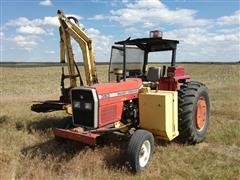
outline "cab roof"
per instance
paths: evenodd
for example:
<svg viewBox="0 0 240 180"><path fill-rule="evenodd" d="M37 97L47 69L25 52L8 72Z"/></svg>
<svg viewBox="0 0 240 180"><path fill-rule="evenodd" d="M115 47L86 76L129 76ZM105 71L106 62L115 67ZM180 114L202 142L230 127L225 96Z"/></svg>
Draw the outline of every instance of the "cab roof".
<svg viewBox="0 0 240 180"><path fill-rule="evenodd" d="M163 51L167 51L176 49L179 42L180 41L167 39L157 38L144 38L132 39L128 38L128 39L123 41L115 42L115 44L122 45L134 45L147 52Z"/></svg>

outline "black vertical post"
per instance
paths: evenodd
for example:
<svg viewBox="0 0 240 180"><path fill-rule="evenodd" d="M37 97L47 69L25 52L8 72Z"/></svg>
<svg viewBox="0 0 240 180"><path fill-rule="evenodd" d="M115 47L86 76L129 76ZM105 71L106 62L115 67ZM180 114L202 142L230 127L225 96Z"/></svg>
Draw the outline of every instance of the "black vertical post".
<svg viewBox="0 0 240 180"><path fill-rule="evenodd" d="M146 51L144 51L144 60L143 67L142 71L145 76L146 70L146 66L148 62L148 52Z"/></svg>
<svg viewBox="0 0 240 180"><path fill-rule="evenodd" d="M172 67L175 66L176 56L176 49L173 49L172 52L172 58L171 65Z"/></svg>
<svg viewBox="0 0 240 180"><path fill-rule="evenodd" d="M111 78L110 80L110 74L112 63L112 58L113 50L113 46L111 50L110 60L108 72L108 80L110 83Z"/></svg>
<svg viewBox="0 0 240 180"><path fill-rule="evenodd" d="M126 78L126 45L124 42L123 47L123 79L125 82Z"/></svg>

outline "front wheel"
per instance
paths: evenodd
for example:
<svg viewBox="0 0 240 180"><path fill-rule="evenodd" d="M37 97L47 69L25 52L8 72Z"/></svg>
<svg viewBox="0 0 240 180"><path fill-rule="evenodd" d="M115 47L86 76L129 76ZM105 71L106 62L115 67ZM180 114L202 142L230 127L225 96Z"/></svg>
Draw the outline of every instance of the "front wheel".
<svg viewBox="0 0 240 180"><path fill-rule="evenodd" d="M134 172L138 172L144 169L145 167L148 163L154 150L154 139L153 135L149 131L143 130L137 130L132 136L129 142L128 148L127 151L128 156L128 160Z"/></svg>

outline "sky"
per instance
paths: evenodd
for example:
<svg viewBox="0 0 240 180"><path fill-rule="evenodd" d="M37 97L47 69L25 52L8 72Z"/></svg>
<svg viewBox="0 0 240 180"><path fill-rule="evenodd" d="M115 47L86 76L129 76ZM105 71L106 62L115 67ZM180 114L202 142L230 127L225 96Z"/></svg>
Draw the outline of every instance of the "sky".
<svg viewBox="0 0 240 180"><path fill-rule="evenodd" d="M221 61L240 61L240 5L238 0L142 0L57 0L0 0L0 14L1 18L0 27L0 43L1 62L9 61L12 62L59 62L59 33L58 29L59 23L56 14L58 9L64 10L65 15L78 17L80 24L93 41L94 47L95 58L97 62L108 62L110 57L111 47L116 41L124 40L129 37L134 38L138 38L149 37L149 31L154 30L162 30L163 38L180 40L177 51L177 61L190 61L197 62L210 61L214 62ZM167 54L155 53L150 60L156 62L166 60ZM74 43L74 52L76 61L81 62L82 58L79 48Z"/></svg>

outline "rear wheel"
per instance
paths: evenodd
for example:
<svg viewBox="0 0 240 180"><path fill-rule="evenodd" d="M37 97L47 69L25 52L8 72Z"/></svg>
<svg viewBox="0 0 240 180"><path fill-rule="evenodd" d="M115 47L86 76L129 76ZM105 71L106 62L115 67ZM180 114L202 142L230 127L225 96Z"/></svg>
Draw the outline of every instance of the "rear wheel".
<svg viewBox="0 0 240 180"><path fill-rule="evenodd" d="M154 139L153 135L149 131L143 130L137 130L132 136L129 142L128 148L127 151L128 156L128 160L134 172L138 172L144 169L148 163L150 159L154 149Z"/></svg>
<svg viewBox="0 0 240 180"><path fill-rule="evenodd" d="M210 104L207 87L203 84L199 82L189 82L182 85L181 86L179 92L178 90L179 106L179 136L180 140L184 143L195 144L200 142L206 137L207 131L209 125L210 105Z"/></svg>

